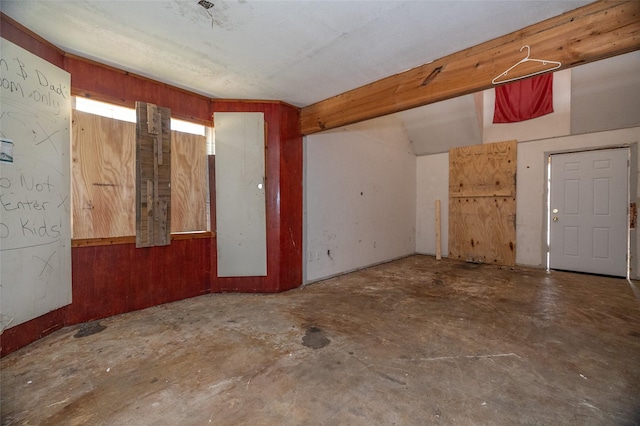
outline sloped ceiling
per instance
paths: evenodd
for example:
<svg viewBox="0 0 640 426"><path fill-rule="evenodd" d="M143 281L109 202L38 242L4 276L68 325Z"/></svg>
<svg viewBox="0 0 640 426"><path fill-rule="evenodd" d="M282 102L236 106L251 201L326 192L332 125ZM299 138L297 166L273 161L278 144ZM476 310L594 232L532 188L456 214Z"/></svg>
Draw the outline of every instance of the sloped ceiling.
<svg viewBox="0 0 640 426"><path fill-rule="evenodd" d="M62 1L38 0L1 0L2 12L65 51L142 75L211 97L281 100L298 106L306 106L343 92L426 63L590 3L584 0L507 1L489 0L461 1L320 1L213 0L214 6L207 10L195 0L84 0Z"/></svg>
<svg viewBox="0 0 640 426"><path fill-rule="evenodd" d="M571 73L571 115L570 120L571 134L590 133L636 126L640 126L640 50L622 55L572 68ZM483 143L482 108L476 105L476 96L480 104L483 92L459 97L394 114L404 125L414 153L418 156L446 152L451 148Z"/></svg>
<svg viewBox="0 0 640 426"><path fill-rule="evenodd" d="M640 50L578 67L572 69L571 100L571 130L573 134L587 133L636 126L640 125Z"/></svg>
<svg viewBox="0 0 640 426"><path fill-rule="evenodd" d="M414 153L419 156L448 151L451 148L482 143L482 117L476 106L474 95L467 95L432 104L396 113L403 124L405 128Z"/></svg>

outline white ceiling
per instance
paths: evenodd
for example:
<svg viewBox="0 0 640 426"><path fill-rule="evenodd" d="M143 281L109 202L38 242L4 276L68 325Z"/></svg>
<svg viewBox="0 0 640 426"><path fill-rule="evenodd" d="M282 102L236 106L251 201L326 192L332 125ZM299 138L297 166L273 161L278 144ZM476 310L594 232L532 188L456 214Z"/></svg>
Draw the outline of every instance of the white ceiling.
<svg viewBox="0 0 640 426"><path fill-rule="evenodd" d="M0 0L2 12L67 52L91 59L211 97L238 99L266 99L281 100L297 106L305 106L380 79L429 62L587 4L589 0L500 1L494 0L457 1L318 1L210 0L215 6L207 11L194 0Z"/></svg>

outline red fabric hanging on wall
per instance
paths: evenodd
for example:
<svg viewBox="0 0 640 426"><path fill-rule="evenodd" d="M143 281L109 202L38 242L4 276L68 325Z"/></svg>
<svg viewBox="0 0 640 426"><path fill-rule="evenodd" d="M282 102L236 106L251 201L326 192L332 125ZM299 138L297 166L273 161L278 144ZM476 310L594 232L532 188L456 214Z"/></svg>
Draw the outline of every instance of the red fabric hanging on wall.
<svg viewBox="0 0 640 426"><path fill-rule="evenodd" d="M505 84L495 88L495 103L493 123L512 123L527 120L545 115L553 112L553 74L549 73L538 76Z"/></svg>

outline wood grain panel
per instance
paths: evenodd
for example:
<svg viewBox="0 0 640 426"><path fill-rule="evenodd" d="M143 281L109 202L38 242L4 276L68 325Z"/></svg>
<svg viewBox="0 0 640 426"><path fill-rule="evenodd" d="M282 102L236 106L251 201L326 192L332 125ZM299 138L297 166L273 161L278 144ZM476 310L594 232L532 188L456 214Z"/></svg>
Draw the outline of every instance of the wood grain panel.
<svg viewBox="0 0 640 426"><path fill-rule="evenodd" d="M2 332L2 357L62 327L90 321L200 295L210 292L211 269L210 254L213 241L209 237L173 241L170 246L154 247L142 250L136 249L135 243L72 248L72 262L73 300L72 304Z"/></svg>
<svg viewBox="0 0 640 426"><path fill-rule="evenodd" d="M135 243L135 236L126 236L122 237L96 238L76 239L72 239L71 243L73 247L84 247L106 245L115 245L124 244Z"/></svg>
<svg viewBox="0 0 640 426"><path fill-rule="evenodd" d="M524 57L520 49L524 45L531 46L532 57L560 61L563 69L626 53L640 49L640 1L597 1L593 3L512 33L450 55L413 69L382 79L303 108L301 115L301 133L306 135L444 100L491 88L493 79ZM510 77L518 77L527 73L515 70Z"/></svg>
<svg viewBox="0 0 640 426"><path fill-rule="evenodd" d="M170 109L143 102L136 102L136 247L160 246L170 244L171 198L171 139L170 122L171 114Z"/></svg>
<svg viewBox="0 0 640 426"><path fill-rule="evenodd" d="M114 245L135 243L135 236L126 236L124 237L94 238L82 239L72 239L71 243L72 247L83 247L107 245ZM204 238L209 239L215 236L211 231L197 231L199 232L178 233L172 234L171 237L172 241L177 240L199 239Z"/></svg>
<svg viewBox="0 0 640 426"><path fill-rule="evenodd" d="M249 277L239 278L233 277L219 278L214 266L212 291L267 292L276 292L297 287L302 283L302 140L299 130L299 109L281 102L271 102L212 100L212 112L263 112L267 128L266 172L267 266L267 277ZM215 226L215 204L212 200L211 219ZM210 190L215 195L215 182L211 181Z"/></svg>
<svg viewBox="0 0 640 426"><path fill-rule="evenodd" d="M0 357L3 357L19 349L64 327L65 325L65 318L66 306L10 328L4 330L0 336Z"/></svg>
<svg viewBox="0 0 640 426"><path fill-rule="evenodd" d="M74 248L72 252L73 268L73 303L67 309L65 320L66 325L93 320L207 293L210 287L210 264L209 253L211 246L211 239L174 240L170 246L152 247L144 250L136 249L134 244L127 244Z"/></svg>
<svg viewBox="0 0 640 426"><path fill-rule="evenodd" d="M135 124L99 116L74 110L72 125L72 186L73 208L73 239L131 236L135 234Z"/></svg>
<svg viewBox="0 0 640 426"><path fill-rule="evenodd" d="M471 262L515 265L516 241L515 215L516 211L516 163L517 141L508 141L490 144L486 144L450 149L449 157L449 257Z"/></svg>
<svg viewBox="0 0 640 426"><path fill-rule="evenodd" d="M503 265L515 265L516 246L515 241L515 220L516 202L515 198L498 197L462 198L458 197L449 199L449 258L478 263L491 263Z"/></svg>
<svg viewBox="0 0 640 426"><path fill-rule="evenodd" d="M65 52L17 22L0 11L0 35L7 40L21 47L39 57L46 60L60 68L64 68L64 58Z"/></svg>
<svg viewBox="0 0 640 426"><path fill-rule="evenodd" d="M517 141L509 141L463 147L450 150L449 188L451 197L481 197L504 196L509 197L514 196L516 187L515 177L516 163Z"/></svg>
<svg viewBox="0 0 640 426"><path fill-rule="evenodd" d="M281 154L280 165L280 211L281 223L280 246L280 278L276 290L281 291L298 287L302 282L302 268L303 260L302 253L303 191L302 187L303 181L303 149L302 138L299 132L299 120L300 114L299 109L285 105L281 106L280 125Z"/></svg>
<svg viewBox="0 0 640 426"><path fill-rule="evenodd" d="M280 210L279 196L280 192L280 178L279 174L280 154L279 113L280 104L275 102L260 103L256 102L228 101L212 101L213 112L263 112L267 131L266 135L268 148L265 154L266 189L265 187L266 209L267 239L267 277L217 277L217 268L214 272L212 287L213 291L264 292L276 291L279 286L278 279L280 268L279 262ZM211 210L211 216L215 216L215 203ZM215 192L215 186L209 190Z"/></svg>
<svg viewBox="0 0 640 426"><path fill-rule="evenodd" d="M187 119L194 116L204 124L209 124L213 111L253 111L264 112L268 127L267 171L272 184L268 192L267 214L269 230L268 243L273 255L268 258L268 280L263 277L254 280L232 279L222 282L214 282L215 248L215 233L199 233L196 239L182 234L168 246L137 250L130 236L93 240L105 245L93 246L91 239L77 239L77 246L72 249L73 304L4 331L0 339L4 356L62 327L107 317L114 314L140 309L213 291L250 291L267 292L280 291L299 286L301 282L302 261L298 253L302 243L302 192L301 188L302 164L301 158L302 140L299 130L299 109L281 102L258 101L212 100L136 76L129 81L127 72L62 53L52 45L19 26L6 25L6 18L2 15L1 35L11 34L9 40L57 64L63 59L65 69L72 73L72 94L79 94L131 107L137 98L128 98L127 89L131 88L146 101L162 104L164 96L175 117ZM136 90L138 84L145 86ZM210 195L215 201L215 192Z"/></svg>
<svg viewBox="0 0 640 426"><path fill-rule="evenodd" d="M80 96L133 108L136 101L142 101L164 106L170 109L173 117L210 126L211 120L209 112L210 108L210 100L200 95L193 93L125 71L67 53L64 57L64 69L72 74L72 95Z"/></svg>
<svg viewBox="0 0 640 426"><path fill-rule="evenodd" d="M204 231L208 230L207 217L207 202L208 192L207 169L206 137L182 132L172 131L171 135L171 215L171 232L181 232Z"/></svg>

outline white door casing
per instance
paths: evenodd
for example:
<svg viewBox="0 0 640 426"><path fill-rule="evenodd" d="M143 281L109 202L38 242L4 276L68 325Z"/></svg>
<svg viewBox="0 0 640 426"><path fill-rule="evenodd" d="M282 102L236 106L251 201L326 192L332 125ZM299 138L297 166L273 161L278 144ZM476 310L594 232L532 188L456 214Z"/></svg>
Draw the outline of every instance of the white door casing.
<svg viewBox="0 0 640 426"><path fill-rule="evenodd" d="M628 226L628 168L629 148L620 148L551 155L550 194L550 221L549 268L556 269L619 276L627 276Z"/></svg>

